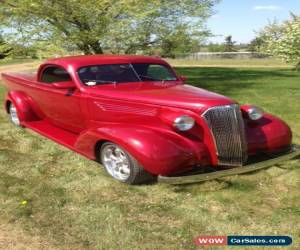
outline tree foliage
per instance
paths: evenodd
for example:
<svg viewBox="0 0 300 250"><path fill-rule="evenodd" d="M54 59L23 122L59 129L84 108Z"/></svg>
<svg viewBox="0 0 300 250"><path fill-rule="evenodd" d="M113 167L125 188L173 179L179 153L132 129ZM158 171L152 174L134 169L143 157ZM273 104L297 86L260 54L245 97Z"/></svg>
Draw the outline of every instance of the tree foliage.
<svg viewBox="0 0 300 250"><path fill-rule="evenodd" d="M260 37L255 37L255 38L251 40L248 46L248 50L251 52L260 52L262 48L264 45L264 40Z"/></svg>
<svg viewBox="0 0 300 250"><path fill-rule="evenodd" d="M230 35L225 37L224 48L224 52L235 52L236 50L234 46L235 45L235 41L232 40L232 36Z"/></svg>
<svg viewBox="0 0 300 250"><path fill-rule="evenodd" d="M209 52L224 52L224 44L212 43L212 42L207 45L202 47L203 48L204 48Z"/></svg>
<svg viewBox="0 0 300 250"><path fill-rule="evenodd" d="M208 34L205 31L205 21L212 13L212 8L218 0L150 0L63 0L0 0L0 25L12 28L11 37L25 43L43 42L41 41L51 42L55 45L64 46L73 46L86 54L97 53L103 53L104 50L109 50L114 53L132 53L142 49L143 50L156 46L162 45L170 41L172 44L172 48L178 48L178 41L174 38L180 38L184 42L189 39L193 41ZM182 34L187 35L184 38Z"/></svg>
<svg viewBox="0 0 300 250"><path fill-rule="evenodd" d="M11 54L12 48L9 44L5 42L1 34L0 35L0 59L2 59L8 56L9 56L10 52Z"/></svg>
<svg viewBox="0 0 300 250"><path fill-rule="evenodd" d="M263 42L261 49L263 52L283 58L286 61L290 63L294 63L299 70L300 66L300 16L292 15L291 19L286 21L282 23L279 23L275 21L268 24L264 29L259 32L259 37Z"/></svg>
<svg viewBox="0 0 300 250"><path fill-rule="evenodd" d="M159 46L161 51L160 53L162 57L176 58L176 55L189 53L194 52L198 52L200 48L199 44L203 41L203 37L207 36L206 35L200 32L195 32L192 34L189 33L187 28L182 26L180 26L175 29L174 30L169 32L165 35L162 34L162 37L160 38L160 42Z"/></svg>

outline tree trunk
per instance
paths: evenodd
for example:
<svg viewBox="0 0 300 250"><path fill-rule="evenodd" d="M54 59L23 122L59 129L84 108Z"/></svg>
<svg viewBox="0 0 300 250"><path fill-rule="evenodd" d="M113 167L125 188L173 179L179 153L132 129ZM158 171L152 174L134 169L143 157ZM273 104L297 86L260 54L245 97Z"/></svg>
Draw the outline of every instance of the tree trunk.
<svg viewBox="0 0 300 250"><path fill-rule="evenodd" d="M97 41L90 44L91 51L92 49L93 54L104 54L103 50L99 42Z"/></svg>
<svg viewBox="0 0 300 250"><path fill-rule="evenodd" d="M85 43L77 44L77 46L85 55L96 54L103 54L103 51L98 41L96 42L92 42L94 43L89 42Z"/></svg>
<svg viewBox="0 0 300 250"><path fill-rule="evenodd" d="M83 43L79 43L81 44L77 44L78 49L82 51L85 55L91 54L90 50L88 45Z"/></svg>
<svg viewBox="0 0 300 250"><path fill-rule="evenodd" d="M295 66L296 71L300 71L300 62L296 65L296 68Z"/></svg>

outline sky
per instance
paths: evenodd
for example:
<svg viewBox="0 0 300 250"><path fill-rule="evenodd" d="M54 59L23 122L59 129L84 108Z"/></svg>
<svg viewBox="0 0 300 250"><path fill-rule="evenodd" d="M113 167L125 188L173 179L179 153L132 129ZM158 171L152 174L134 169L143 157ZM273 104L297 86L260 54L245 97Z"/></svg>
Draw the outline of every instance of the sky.
<svg viewBox="0 0 300 250"><path fill-rule="evenodd" d="M292 12L296 14L300 14L300 0L221 0L221 2L214 7L216 12L208 21L207 26L215 36L208 41L219 43L224 42L224 37L228 35L232 35L234 41L238 43L249 43L255 36L255 31L258 31L268 24L268 20L274 20L275 17L279 21L285 20L289 18L289 13Z"/></svg>

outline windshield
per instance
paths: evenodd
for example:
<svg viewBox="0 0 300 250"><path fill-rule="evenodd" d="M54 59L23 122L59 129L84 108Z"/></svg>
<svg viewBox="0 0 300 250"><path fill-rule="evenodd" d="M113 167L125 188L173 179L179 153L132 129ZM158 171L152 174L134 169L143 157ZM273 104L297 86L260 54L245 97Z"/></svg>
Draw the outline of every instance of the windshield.
<svg viewBox="0 0 300 250"><path fill-rule="evenodd" d="M100 65L96 65L83 67L78 70L78 74L80 79L84 84L89 85L94 85L114 83L136 82L145 81L172 81L177 80L175 75L170 68L164 65L159 64L139 63L133 64L120 64Z"/></svg>

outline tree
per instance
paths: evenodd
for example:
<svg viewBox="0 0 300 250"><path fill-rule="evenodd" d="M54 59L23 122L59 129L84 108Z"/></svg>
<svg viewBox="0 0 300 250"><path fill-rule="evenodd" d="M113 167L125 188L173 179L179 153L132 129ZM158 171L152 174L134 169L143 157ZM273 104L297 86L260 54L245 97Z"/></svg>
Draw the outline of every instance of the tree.
<svg viewBox="0 0 300 250"><path fill-rule="evenodd" d="M225 37L224 48L224 52L232 52L236 51L234 47L235 42L232 40L232 36L230 35Z"/></svg>
<svg viewBox="0 0 300 250"><path fill-rule="evenodd" d="M263 29L259 33L259 38L263 40L263 45L261 48L262 51L269 54L283 58L287 62L295 64L296 68L300 70L300 16L295 16L297 15L292 14L290 19L282 23L279 23L275 21L271 22Z"/></svg>
<svg viewBox="0 0 300 250"><path fill-rule="evenodd" d="M4 41L4 40L1 34L0 35L0 59L2 59L8 56L9 56L10 52L12 51L12 47Z"/></svg>
<svg viewBox="0 0 300 250"><path fill-rule="evenodd" d="M183 54L194 52L198 52L199 50L200 44L203 40L203 34L199 34L193 33L195 34L191 34L187 31L186 27L177 27L177 28L165 35L162 34L162 36L160 40L159 46L161 50L161 56L164 57L175 58L177 54L178 55Z"/></svg>
<svg viewBox="0 0 300 250"><path fill-rule="evenodd" d="M209 53L210 52L223 52L224 50L224 44L210 43L206 46L206 47Z"/></svg>
<svg viewBox="0 0 300 250"><path fill-rule="evenodd" d="M17 40L21 39L25 43L32 43L36 41L52 41L63 46L74 46L86 54L103 53L104 49L109 50L115 53L132 53L140 49L146 49L161 42L163 37L178 27L185 27L185 33L192 35L196 31L203 31L205 21L212 13L212 8L218 0L177 0L169 1L153 0L151 1L145 0L34 0L0 0L0 25L8 27L13 27L12 37Z"/></svg>
<svg viewBox="0 0 300 250"><path fill-rule="evenodd" d="M255 38L251 40L248 46L248 50L251 52L257 52L261 51L261 49L264 43L263 39L260 37L255 37Z"/></svg>

